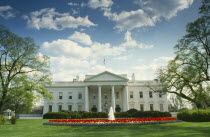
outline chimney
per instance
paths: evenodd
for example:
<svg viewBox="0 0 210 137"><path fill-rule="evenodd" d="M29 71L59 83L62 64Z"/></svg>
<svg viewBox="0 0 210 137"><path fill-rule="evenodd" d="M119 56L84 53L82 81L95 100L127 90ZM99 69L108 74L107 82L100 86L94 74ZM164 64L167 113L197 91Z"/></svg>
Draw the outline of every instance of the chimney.
<svg viewBox="0 0 210 137"><path fill-rule="evenodd" d="M132 81L135 81L135 74L133 72L132 77Z"/></svg>
<svg viewBox="0 0 210 137"><path fill-rule="evenodd" d="M155 82L158 82L158 79L154 79Z"/></svg>
<svg viewBox="0 0 210 137"><path fill-rule="evenodd" d="M79 76L77 74L76 79L76 81L79 81Z"/></svg>

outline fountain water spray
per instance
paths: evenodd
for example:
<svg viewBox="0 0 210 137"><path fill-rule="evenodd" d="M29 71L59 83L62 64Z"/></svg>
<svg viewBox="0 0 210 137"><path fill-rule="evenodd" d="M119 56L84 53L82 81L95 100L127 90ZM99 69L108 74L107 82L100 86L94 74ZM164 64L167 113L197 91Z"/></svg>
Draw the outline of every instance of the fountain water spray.
<svg viewBox="0 0 210 137"><path fill-rule="evenodd" d="M110 110L108 115L108 117L109 115L108 120L115 120L114 112L112 107L111 105Z"/></svg>

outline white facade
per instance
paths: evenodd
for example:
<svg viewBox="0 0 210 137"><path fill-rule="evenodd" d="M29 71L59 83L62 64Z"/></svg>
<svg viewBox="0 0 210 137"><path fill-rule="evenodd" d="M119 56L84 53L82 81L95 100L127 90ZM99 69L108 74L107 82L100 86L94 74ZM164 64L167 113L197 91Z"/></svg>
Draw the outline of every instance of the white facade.
<svg viewBox="0 0 210 137"><path fill-rule="evenodd" d="M159 92L155 92L151 91L148 85L158 88L158 82L153 80L147 81L139 81L135 80L135 76L133 75L131 80L127 79L127 75L117 75L106 71L96 75L86 75L85 81L79 81L78 77L71 82L54 82L52 86L47 89L52 94L53 98L52 100L44 100L44 113L51 112L57 112L61 110L82 111L91 111L91 107L96 107L98 112L107 112L111 106L115 109L116 105L117 106L121 107L121 111L126 111L132 108L139 110L145 111L150 110L164 111L168 111L167 94L163 94Z"/></svg>

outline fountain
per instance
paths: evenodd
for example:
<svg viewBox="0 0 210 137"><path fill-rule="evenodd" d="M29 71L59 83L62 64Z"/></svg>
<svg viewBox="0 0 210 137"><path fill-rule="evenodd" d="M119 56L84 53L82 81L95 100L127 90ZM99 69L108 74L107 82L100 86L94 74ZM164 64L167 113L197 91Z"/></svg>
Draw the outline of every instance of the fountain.
<svg viewBox="0 0 210 137"><path fill-rule="evenodd" d="M111 105L110 110L108 116L108 120L115 120L114 112L112 107Z"/></svg>

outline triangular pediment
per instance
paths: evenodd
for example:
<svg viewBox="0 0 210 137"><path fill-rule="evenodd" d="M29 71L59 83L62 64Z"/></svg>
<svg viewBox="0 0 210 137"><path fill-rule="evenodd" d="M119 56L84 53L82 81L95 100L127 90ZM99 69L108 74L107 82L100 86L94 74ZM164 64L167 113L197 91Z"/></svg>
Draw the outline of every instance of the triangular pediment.
<svg viewBox="0 0 210 137"><path fill-rule="evenodd" d="M117 75L113 73L106 71L99 74L95 75L94 75L90 77L85 79L84 81L128 81L128 79L119 75Z"/></svg>

